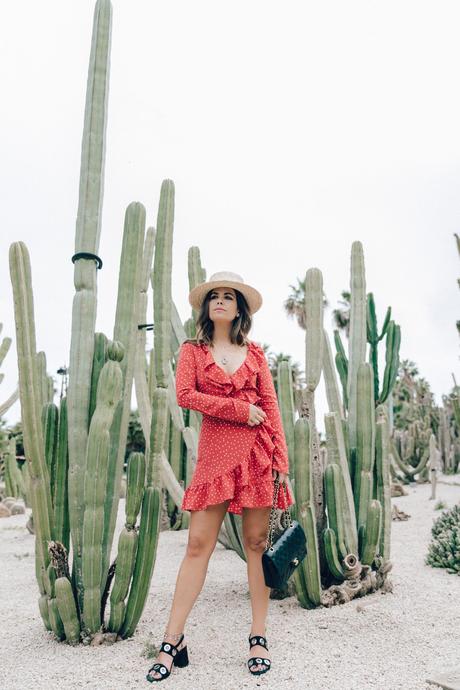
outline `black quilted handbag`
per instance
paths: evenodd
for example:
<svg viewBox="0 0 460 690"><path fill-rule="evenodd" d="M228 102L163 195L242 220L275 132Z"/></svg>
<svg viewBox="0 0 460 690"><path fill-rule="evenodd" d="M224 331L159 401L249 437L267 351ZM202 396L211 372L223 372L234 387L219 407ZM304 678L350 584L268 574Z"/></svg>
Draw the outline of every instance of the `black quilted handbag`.
<svg viewBox="0 0 460 690"><path fill-rule="evenodd" d="M275 520L277 499L280 482L276 476L273 505L270 515L270 522L266 549L262 556L262 565L264 574L265 584L272 588L281 589L285 587L289 578L295 569L307 554L306 536L302 527L298 521L292 520L288 508L283 511L283 523L288 525L273 544L273 529ZM283 481L285 488L287 494L287 486Z"/></svg>

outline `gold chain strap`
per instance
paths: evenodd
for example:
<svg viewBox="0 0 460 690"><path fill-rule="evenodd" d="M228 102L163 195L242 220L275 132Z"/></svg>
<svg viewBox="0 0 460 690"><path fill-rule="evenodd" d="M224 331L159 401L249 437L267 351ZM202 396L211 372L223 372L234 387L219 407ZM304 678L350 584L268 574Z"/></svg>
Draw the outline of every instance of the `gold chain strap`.
<svg viewBox="0 0 460 690"><path fill-rule="evenodd" d="M276 509L278 493L280 485L279 479L277 476L274 481L274 496L273 503L270 514L269 529L266 544L266 549L270 548L271 550L273 547L273 534L276 515ZM288 508L285 508L283 512L284 523L286 528L292 526L292 522L289 510ZM286 482L283 483L287 494L287 489Z"/></svg>

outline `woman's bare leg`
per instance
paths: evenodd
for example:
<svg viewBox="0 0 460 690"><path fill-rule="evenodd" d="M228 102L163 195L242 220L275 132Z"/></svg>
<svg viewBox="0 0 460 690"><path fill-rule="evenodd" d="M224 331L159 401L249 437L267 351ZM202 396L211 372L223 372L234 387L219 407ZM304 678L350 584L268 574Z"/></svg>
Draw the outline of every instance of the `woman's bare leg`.
<svg viewBox="0 0 460 690"><path fill-rule="evenodd" d="M265 636L265 625L269 601L270 587L265 586L262 564L262 555L265 549L269 525L269 519L271 506L259 508L243 508L242 513L243 542L247 559L247 565L248 581L251 599L252 617L251 635L260 635ZM267 651L262 645L254 645L249 656L266 657ZM253 672L266 667L264 664L252 666Z"/></svg>
<svg viewBox="0 0 460 690"><path fill-rule="evenodd" d="M208 506L205 510L191 511L187 549L178 571L172 605L163 640L176 644L184 628L186 620L203 586L206 576L209 559L215 547L219 531L229 503L230 499L222 503ZM160 652L156 661L163 664L170 670L172 662L172 657L164 652ZM154 671L149 674L155 677L163 677L158 671ZM178 649L186 645L185 637Z"/></svg>

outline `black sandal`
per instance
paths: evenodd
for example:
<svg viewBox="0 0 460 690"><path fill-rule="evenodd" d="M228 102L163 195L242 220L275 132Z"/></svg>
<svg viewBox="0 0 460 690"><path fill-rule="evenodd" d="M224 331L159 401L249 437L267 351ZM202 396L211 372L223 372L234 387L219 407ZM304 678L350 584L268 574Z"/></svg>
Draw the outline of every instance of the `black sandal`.
<svg viewBox="0 0 460 690"><path fill-rule="evenodd" d="M251 657L247 662L249 670L252 675L259 675L266 672L270 670L271 662L269 659L260 657ZM268 647L266 638L260 635L255 635L253 636L249 635L249 641L250 649L256 645L260 645L264 647L268 652ZM252 671L251 668L255 665L260 665L264 664L267 668L260 669L256 671Z"/></svg>
<svg viewBox="0 0 460 690"><path fill-rule="evenodd" d="M171 655L173 659L171 666L175 665L179 667L183 667L187 666L189 662L187 648L187 644L180 650L176 649L181 643L185 635L182 633L181 637L175 646L172 642L163 641L160 648L160 652L165 652ZM149 670L146 677L149 682L161 681L169 676L171 672L163 663L155 663ZM157 671L163 675L159 677L150 676L150 671Z"/></svg>

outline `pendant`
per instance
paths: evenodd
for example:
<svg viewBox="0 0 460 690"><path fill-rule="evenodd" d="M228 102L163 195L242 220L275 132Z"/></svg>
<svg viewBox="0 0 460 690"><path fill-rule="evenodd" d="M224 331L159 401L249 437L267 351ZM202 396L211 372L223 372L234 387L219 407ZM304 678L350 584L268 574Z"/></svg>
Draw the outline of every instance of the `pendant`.
<svg viewBox="0 0 460 690"><path fill-rule="evenodd" d="M224 356L221 360L221 361L224 365L227 364L228 361L226 357Z"/></svg>

